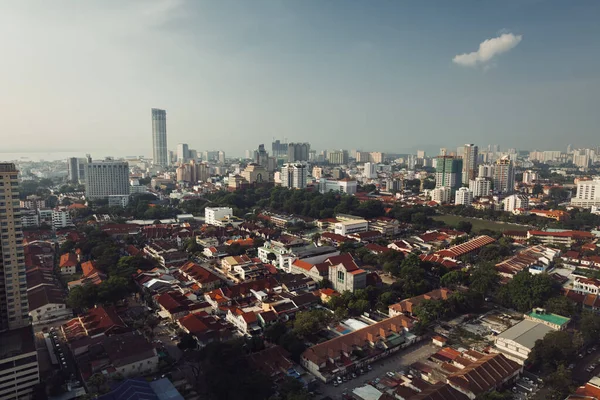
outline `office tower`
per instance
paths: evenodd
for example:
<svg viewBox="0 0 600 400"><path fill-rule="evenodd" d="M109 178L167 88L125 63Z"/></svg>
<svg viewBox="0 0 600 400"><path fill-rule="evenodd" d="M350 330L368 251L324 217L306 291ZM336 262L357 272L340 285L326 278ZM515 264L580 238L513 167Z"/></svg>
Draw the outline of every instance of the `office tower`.
<svg viewBox="0 0 600 400"><path fill-rule="evenodd" d="M577 186L577 191L575 197L571 199L571 204L574 206L588 208L600 206L600 178L598 176L592 180L582 180L578 181Z"/></svg>
<svg viewBox="0 0 600 400"><path fill-rule="evenodd" d="M483 177L478 177L473 180L469 180L469 188L473 194L473 198L477 198L485 196L489 196L491 191L491 179Z"/></svg>
<svg viewBox="0 0 600 400"><path fill-rule="evenodd" d="M288 145L287 143L283 143L279 140L275 140L272 144L272 156L276 158L286 158L288 153Z"/></svg>
<svg viewBox="0 0 600 400"><path fill-rule="evenodd" d="M198 158L198 152L196 150L190 149L189 150L189 160L197 160Z"/></svg>
<svg viewBox="0 0 600 400"><path fill-rule="evenodd" d="M308 169L308 165L305 163L287 163L282 166L281 172L281 184L283 187L301 189L305 188L307 185Z"/></svg>
<svg viewBox="0 0 600 400"><path fill-rule="evenodd" d="M310 143L289 143L288 146L287 157L288 163L301 162L305 162L309 160L310 147Z"/></svg>
<svg viewBox="0 0 600 400"><path fill-rule="evenodd" d="M86 165L86 174L87 178L85 184L86 198L91 199L98 199L105 198L116 195L130 195L129 174L129 166L127 162L119 161L115 161L111 159L107 159L103 161L94 161Z"/></svg>
<svg viewBox="0 0 600 400"><path fill-rule="evenodd" d="M443 187L449 188L453 191L462 186L462 174L463 160L452 156L438 156L436 159L436 188Z"/></svg>
<svg viewBox="0 0 600 400"><path fill-rule="evenodd" d="M83 182L85 179L85 166L87 162L87 158L80 158L72 157L67 159L68 175L68 181L76 183Z"/></svg>
<svg viewBox="0 0 600 400"><path fill-rule="evenodd" d="M462 171L463 175L463 182L467 182L473 179L477 176L478 154L478 146L471 144L465 144L463 150L462 154L463 158L463 167Z"/></svg>
<svg viewBox="0 0 600 400"><path fill-rule="evenodd" d="M504 156L497 160L494 166L494 176L493 174L494 191L500 193L511 193L514 189L514 181L515 177L514 170L512 162L508 156Z"/></svg>
<svg viewBox="0 0 600 400"><path fill-rule="evenodd" d="M189 149L188 144L183 143L179 143L177 146L177 162L180 163L184 163L188 161L189 157Z"/></svg>
<svg viewBox="0 0 600 400"><path fill-rule="evenodd" d="M455 200L455 204L458 205L463 205L467 206L471 205L473 198L473 194L471 190L469 188L465 187L461 187L456 191Z"/></svg>
<svg viewBox="0 0 600 400"><path fill-rule="evenodd" d="M344 165L348 163L348 152L345 150L340 150L336 151L332 151L328 152L328 160L330 164L339 165Z"/></svg>
<svg viewBox="0 0 600 400"><path fill-rule="evenodd" d="M0 219L2 223L2 231L0 235L0 399L22 399L31 398L33 387L39 383L39 372L36 347L30 322L26 280L25 276L26 272L23 245L23 237L19 207L18 171L13 163L0 163L0 193L2 197L0 204Z"/></svg>
<svg viewBox="0 0 600 400"><path fill-rule="evenodd" d="M260 144L257 150L254 151L254 155L253 160L255 164L262 166L266 168L268 165L269 154L267 153L265 149L264 144Z"/></svg>
<svg viewBox="0 0 600 400"><path fill-rule="evenodd" d="M153 164L165 167L169 165L167 146L166 114L166 110L152 108L152 127L153 149Z"/></svg>

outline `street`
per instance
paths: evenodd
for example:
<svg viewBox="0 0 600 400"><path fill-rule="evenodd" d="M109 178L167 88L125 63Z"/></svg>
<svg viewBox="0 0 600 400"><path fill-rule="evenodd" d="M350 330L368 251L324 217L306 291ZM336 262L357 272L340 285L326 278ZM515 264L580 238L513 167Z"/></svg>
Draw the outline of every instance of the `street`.
<svg viewBox="0 0 600 400"><path fill-rule="evenodd" d="M427 358L439 350L439 348L433 345L430 340L425 340L382 360L378 360L372 364L372 370L342 384L336 387L331 383L326 384L320 383L317 390L322 393L319 398L326 396L336 399L340 399L345 389L349 393L355 388L361 386L374 379L383 377L389 371L395 372L405 368L417 361Z"/></svg>

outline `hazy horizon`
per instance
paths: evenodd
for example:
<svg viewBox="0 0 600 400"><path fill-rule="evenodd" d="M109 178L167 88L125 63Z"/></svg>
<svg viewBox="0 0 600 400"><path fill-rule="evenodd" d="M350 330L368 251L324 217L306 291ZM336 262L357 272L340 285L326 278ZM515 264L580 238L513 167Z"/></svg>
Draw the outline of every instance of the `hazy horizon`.
<svg viewBox="0 0 600 400"><path fill-rule="evenodd" d="M304 0L208 1L162 0L103 1L93 0L83 2L34 0L23 2L0 2L0 49L4 57L0 65L1 101L3 112L3 153L37 153L74 152L121 155L151 155L151 107L167 109L168 148L173 151L181 141L198 151L220 149L235 157L264 143L269 151L272 139L309 142L318 150L342 148L401 153L422 149L453 148L463 143L498 144L503 148L561 150L571 143L574 147L598 146L600 115L596 110L600 94L600 26L597 22L600 1L566 2L555 0L392 2L361 2Z"/></svg>

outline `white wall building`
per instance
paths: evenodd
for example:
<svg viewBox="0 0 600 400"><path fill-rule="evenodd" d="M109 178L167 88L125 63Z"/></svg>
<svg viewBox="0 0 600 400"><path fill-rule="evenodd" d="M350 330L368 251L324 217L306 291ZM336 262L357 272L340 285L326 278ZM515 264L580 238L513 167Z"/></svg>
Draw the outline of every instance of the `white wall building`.
<svg viewBox="0 0 600 400"><path fill-rule="evenodd" d="M91 199L97 199L106 198L112 195L130 195L129 174L129 166L127 162L115 161L108 159L104 161L96 161L86 164L86 181L85 186L86 198Z"/></svg>
<svg viewBox="0 0 600 400"><path fill-rule="evenodd" d="M304 189L307 185L308 169L308 165L305 163L288 163L283 165L281 169L281 186L289 188Z"/></svg>
<svg viewBox="0 0 600 400"><path fill-rule="evenodd" d="M513 195L506 197L503 202L504 204L504 211L513 213L517 209L528 209L529 205L529 201L527 196L523 194L513 194Z"/></svg>
<svg viewBox="0 0 600 400"><path fill-rule="evenodd" d="M52 228L56 230L57 229L73 226L73 224L69 212L65 210L52 210Z"/></svg>
<svg viewBox="0 0 600 400"><path fill-rule="evenodd" d="M23 228L36 227L40 226L40 222L38 214L36 210L21 210L21 224Z"/></svg>
<svg viewBox="0 0 600 400"><path fill-rule="evenodd" d="M594 180L584 181L579 181L577 188L577 192L574 198L571 199L571 204L575 206L587 208L591 208L593 206L600 206L600 177L594 177Z"/></svg>
<svg viewBox="0 0 600 400"><path fill-rule="evenodd" d="M441 204L442 203L446 203L450 201L451 199L451 189L447 187L439 187L434 189L430 192L432 200Z"/></svg>
<svg viewBox="0 0 600 400"><path fill-rule="evenodd" d="M368 162L364 164L363 176L369 179L378 177L377 172L377 164L371 163L372 162Z"/></svg>
<svg viewBox="0 0 600 400"><path fill-rule="evenodd" d="M483 177L478 177L473 180L469 180L469 188L472 192L474 198L477 198L490 195L491 189L491 179Z"/></svg>
<svg viewBox="0 0 600 400"><path fill-rule="evenodd" d="M232 208L228 207L205 207L205 223L209 225L213 225L217 226L219 225L219 221L225 218L233 217L233 212Z"/></svg>
<svg viewBox="0 0 600 400"><path fill-rule="evenodd" d="M121 207L123 208L127 206L129 202L129 195L110 195L112 196L108 196L108 205L111 207Z"/></svg>
<svg viewBox="0 0 600 400"><path fill-rule="evenodd" d="M492 178L494 173L494 169L493 165L484 164L478 166L478 174L477 176L481 178Z"/></svg>
<svg viewBox="0 0 600 400"><path fill-rule="evenodd" d="M346 235L354 233L363 232L368 231L368 221L361 219L342 221L335 223L334 228L334 233L341 235Z"/></svg>
<svg viewBox="0 0 600 400"><path fill-rule="evenodd" d="M335 192L339 192L349 194L355 194L357 190L357 181L348 179L335 180L324 178L319 179L319 193L327 193L331 191Z"/></svg>
<svg viewBox="0 0 600 400"><path fill-rule="evenodd" d="M546 334L553 331L553 329L543 324L527 320L523 320L512 327L501 333L496 337L495 348L509 359L523 365L529 356L534 347L537 340L543 339Z"/></svg>
<svg viewBox="0 0 600 400"><path fill-rule="evenodd" d="M523 173L523 183L530 185L534 183L534 182L538 180L538 173L534 171L528 170L524 172Z"/></svg>
<svg viewBox="0 0 600 400"><path fill-rule="evenodd" d="M455 204L458 205L463 205L467 206L471 205L471 204L473 200L473 194L470 189L465 187L462 187L456 192L455 197Z"/></svg>

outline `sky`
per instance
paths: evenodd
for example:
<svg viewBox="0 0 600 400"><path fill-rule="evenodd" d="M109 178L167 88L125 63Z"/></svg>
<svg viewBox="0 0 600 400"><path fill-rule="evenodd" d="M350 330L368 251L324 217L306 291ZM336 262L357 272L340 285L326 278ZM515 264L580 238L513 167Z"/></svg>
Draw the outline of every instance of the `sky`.
<svg viewBox="0 0 600 400"><path fill-rule="evenodd" d="M566 149L567 143L577 147L600 145L600 2L596 0L415 1L391 0L126 0L0 0L0 105L2 112L0 152L68 151L116 155L151 155L151 107L167 109L168 148L174 150L182 141L198 151L220 149L235 157L263 142L269 150L273 138L310 142L313 149L351 149L404 153L420 148L434 149L474 142L482 147L492 144L520 149Z"/></svg>

